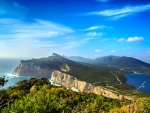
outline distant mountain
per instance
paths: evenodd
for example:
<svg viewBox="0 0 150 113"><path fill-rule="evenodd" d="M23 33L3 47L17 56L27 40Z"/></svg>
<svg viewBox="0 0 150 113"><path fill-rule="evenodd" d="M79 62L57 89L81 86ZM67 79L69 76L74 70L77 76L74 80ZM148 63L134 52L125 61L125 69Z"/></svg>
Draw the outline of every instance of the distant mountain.
<svg viewBox="0 0 150 113"><path fill-rule="evenodd" d="M78 62L82 62L98 65L103 65L101 66L106 65L110 65L124 67L150 67L150 64L146 63L142 61L131 57L121 56L113 56L112 55L108 56L101 57L94 59L90 59L77 56L65 57L67 58L74 61Z"/></svg>
<svg viewBox="0 0 150 113"><path fill-rule="evenodd" d="M92 59L80 57L81 56L72 56L68 57L64 56L64 57L73 61L80 62L84 62L88 63L92 62Z"/></svg>
<svg viewBox="0 0 150 113"><path fill-rule="evenodd" d="M92 63L94 64L101 65L111 65L125 67L150 67L150 64L146 63L142 61L131 57L127 57L123 56L122 57L116 56L104 56L106 57L101 57L94 59Z"/></svg>

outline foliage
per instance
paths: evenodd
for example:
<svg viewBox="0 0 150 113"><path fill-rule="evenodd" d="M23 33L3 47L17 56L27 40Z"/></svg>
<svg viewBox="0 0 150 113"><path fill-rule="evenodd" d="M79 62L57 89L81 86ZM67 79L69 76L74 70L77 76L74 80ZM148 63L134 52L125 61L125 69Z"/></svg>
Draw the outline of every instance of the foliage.
<svg viewBox="0 0 150 113"><path fill-rule="evenodd" d="M9 112L22 113L20 112L33 113L55 113L53 112L61 113L65 112L66 113L75 112L73 113L79 112L83 113L87 112L98 113L96 112L108 111L112 108L116 107L120 107L120 101L118 100L109 99L99 95L93 94L89 94L78 92L73 92L73 91L69 89L67 90L66 88L62 87L50 86L52 85L46 83L48 82L44 79L41 79L39 80L34 78L28 81L22 81L18 83L17 84L15 87L8 88L5 92L6 93L8 97L5 98L13 99L14 100L10 102L6 105L8 106L3 107L2 112L1 110L2 113ZM35 87L33 86L37 83L42 81L43 80L43 84L41 86L41 84ZM21 89L22 87L23 89L23 90ZM7 100L6 104L8 102ZM29 87L30 85L30 89Z"/></svg>
<svg viewBox="0 0 150 113"><path fill-rule="evenodd" d="M5 75L4 77L0 77L0 86L4 86L4 85L8 80L5 79Z"/></svg>
<svg viewBox="0 0 150 113"><path fill-rule="evenodd" d="M0 95L2 95L2 98L0 98L0 108L2 113L7 113L5 112L12 113L80 113L101 113L105 112L114 113L132 113L128 111L131 111L141 113L149 113L150 111L150 99L149 97L141 98L136 99L135 97L133 101L124 100L120 101L120 100L111 99L103 97L103 96L90 93L73 92L73 91L64 87L62 87L52 86L46 78L36 79L38 78L33 78L29 80L24 80L17 83L15 87L10 87L6 90L0 90Z"/></svg>
<svg viewBox="0 0 150 113"><path fill-rule="evenodd" d="M26 94L30 93L30 89L31 87L37 85L35 86L40 86L45 84L50 85L49 81L45 78L37 79L38 78L33 78L29 80L30 81L25 80L18 82L15 87L10 87L6 90L0 90L0 109L11 103L13 103L16 99L20 99L22 96L26 96Z"/></svg>
<svg viewBox="0 0 150 113"><path fill-rule="evenodd" d="M134 98L132 102L133 103L131 103L128 105L124 105L120 108L116 108L118 107L111 109L109 113L150 113L150 98L149 97L145 98L146 97L142 98L136 98L138 99Z"/></svg>

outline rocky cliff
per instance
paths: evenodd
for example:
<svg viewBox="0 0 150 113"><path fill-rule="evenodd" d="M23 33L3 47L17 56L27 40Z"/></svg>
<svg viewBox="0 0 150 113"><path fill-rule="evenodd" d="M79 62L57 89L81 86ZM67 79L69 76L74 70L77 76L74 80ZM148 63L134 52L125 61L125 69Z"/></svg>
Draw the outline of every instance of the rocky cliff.
<svg viewBox="0 0 150 113"><path fill-rule="evenodd" d="M52 69L46 68L44 69L40 67L35 65L31 62L27 62L21 61L18 67L14 70L13 74L15 75L30 76L30 75L33 76L50 76L53 71Z"/></svg>
<svg viewBox="0 0 150 113"><path fill-rule="evenodd" d="M109 98L117 99L121 100L122 99L130 99L128 100L132 99L131 97L118 94L116 94L118 93L112 90L108 89L107 89L103 87L99 86L95 86L89 83L83 82L85 81L80 81L74 77L56 70L52 72L51 80L56 83L59 84L60 84L68 88L72 88L72 87L77 89L82 92L90 93L94 93L97 94L102 95Z"/></svg>

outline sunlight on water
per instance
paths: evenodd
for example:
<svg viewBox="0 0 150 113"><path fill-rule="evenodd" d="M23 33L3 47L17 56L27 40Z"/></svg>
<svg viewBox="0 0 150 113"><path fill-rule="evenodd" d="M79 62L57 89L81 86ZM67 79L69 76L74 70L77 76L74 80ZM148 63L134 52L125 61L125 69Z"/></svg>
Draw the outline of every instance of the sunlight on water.
<svg viewBox="0 0 150 113"><path fill-rule="evenodd" d="M18 75L8 74L7 73L6 77L20 77Z"/></svg>

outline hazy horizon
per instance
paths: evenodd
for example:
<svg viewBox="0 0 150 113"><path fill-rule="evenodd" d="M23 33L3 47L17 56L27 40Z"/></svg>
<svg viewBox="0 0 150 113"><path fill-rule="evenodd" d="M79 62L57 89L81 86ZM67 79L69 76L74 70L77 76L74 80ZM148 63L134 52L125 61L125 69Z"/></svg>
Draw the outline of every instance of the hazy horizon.
<svg viewBox="0 0 150 113"><path fill-rule="evenodd" d="M51 56L52 53L57 53L61 55L70 56L80 56L86 58L95 58L99 57L112 55L117 56L122 56L133 57L142 61L150 63L150 32L149 34L150 26L150 0L143 0L145 1L138 0L134 1L128 0L123 1L119 0L42 0L1 0L0 4L0 57L7 58L23 58L25 59L46 57Z"/></svg>
<svg viewBox="0 0 150 113"><path fill-rule="evenodd" d="M16 57L0 57L0 59L20 59L20 60L39 59L39 58L49 57L49 56L52 56L52 54L48 56L43 56L43 57L36 57L34 58L35 57L21 58L19 57L19 58ZM83 57L83 56L80 56L78 55L78 56L66 56L66 55L61 55L62 57L81 57L86 59L92 59L93 60L97 58L100 58L100 57L107 57L107 56L116 56L116 55L99 56L99 57L95 57L95 58L88 58L88 57ZM138 59L137 57L136 59L143 61L142 61L150 64L150 62L147 61L144 61L143 59ZM118 56L118 57L130 57L130 56ZM132 58L135 58L135 57L132 57ZM58 54L58 53L57 53ZM59 54L60 55L60 54Z"/></svg>

